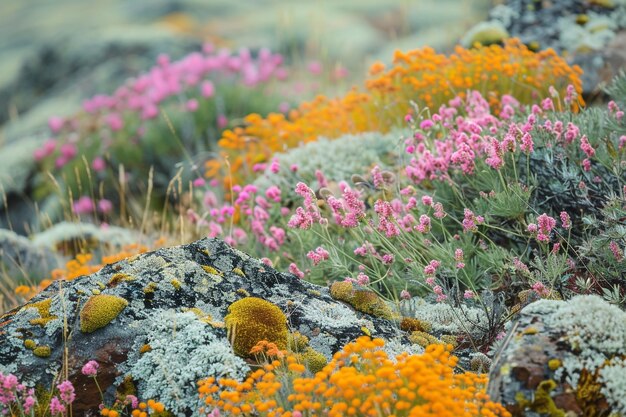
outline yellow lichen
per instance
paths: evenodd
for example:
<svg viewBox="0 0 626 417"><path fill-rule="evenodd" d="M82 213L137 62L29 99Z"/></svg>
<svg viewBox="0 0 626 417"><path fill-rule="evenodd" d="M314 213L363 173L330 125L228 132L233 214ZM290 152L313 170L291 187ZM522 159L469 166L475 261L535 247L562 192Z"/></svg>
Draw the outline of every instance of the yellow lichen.
<svg viewBox="0 0 626 417"><path fill-rule="evenodd" d="M236 267L231 271L238 275L242 277L244 277L246 276L244 272L239 268Z"/></svg>
<svg viewBox="0 0 626 417"><path fill-rule="evenodd" d="M180 290L182 286L181 282L177 279L172 279L170 282L170 284L174 287L176 291Z"/></svg>
<svg viewBox="0 0 626 417"><path fill-rule="evenodd" d="M98 289L92 289L91 291L92 295L98 295L102 292Z"/></svg>
<svg viewBox="0 0 626 417"><path fill-rule="evenodd" d="M214 275L223 276L223 272L222 272L215 268L207 265L202 265L202 268L208 273Z"/></svg>
<svg viewBox="0 0 626 417"><path fill-rule="evenodd" d="M554 371L561 367L562 363L560 359L556 359L556 358L548 361L548 366L550 370Z"/></svg>
<svg viewBox="0 0 626 417"><path fill-rule="evenodd" d="M284 350L287 346L288 337L287 322L285 314L275 305L265 300L254 297L246 297L231 304L228 309L229 314L225 317L225 323L234 352L238 355L244 357L248 357L252 348L260 341L265 340L276 344L279 349Z"/></svg>
<svg viewBox="0 0 626 417"><path fill-rule="evenodd" d="M308 346L309 340L307 336L303 335L298 331L288 334L288 349L293 352L303 352Z"/></svg>
<svg viewBox="0 0 626 417"><path fill-rule="evenodd" d="M538 333L539 332L537 328L532 327L528 327L522 331L522 334L527 335L534 335Z"/></svg>
<svg viewBox="0 0 626 417"><path fill-rule="evenodd" d="M158 284L154 282L150 282L143 290L144 294L153 294L156 290L158 288Z"/></svg>
<svg viewBox="0 0 626 417"><path fill-rule="evenodd" d="M553 380L546 380L541 382L540 382L531 400L526 399L523 393L519 392L515 395L515 399L522 408L522 410L529 409L534 412L547 415L551 417L565 417L565 413L564 410L558 408L555 404L550 394L557 386L557 383Z"/></svg>
<svg viewBox="0 0 626 417"><path fill-rule="evenodd" d="M33 349L33 354L36 356L43 358L49 357L51 354L51 348L48 346L43 345L45 346L38 346Z"/></svg>
<svg viewBox="0 0 626 417"><path fill-rule="evenodd" d="M139 353L142 354L149 352L152 350L151 346L149 344L145 344L141 346L139 350Z"/></svg>
<svg viewBox="0 0 626 417"><path fill-rule="evenodd" d="M33 308L37 309L40 316L40 318L29 320L30 324L35 325L39 325L44 327L51 321L58 318L56 315L51 315L49 311L51 306L52 300L50 297L41 301L27 305L23 308Z"/></svg>
<svg viewBox="0 0 626 417"><path fill-rule="evenodd" d="M394 315L389 307L377 294L370 290L364 289L356 289L351 282L343 281L332 283L330 290L330 295L335 299L348 303L358 311L375 316L387 319L393 319Z"/></svg>
<svg viewBox="0 0 626 417"><path fill-rule="evenodd" d="M236 293L244 297L249 297L250 295L250 293L246 290L242 288L236 290Z"/></svg>
<svg viewBox="0 0 626 417"><path fill-rule="evenodd" d="M82 332L86 333L90 333L106 326L121 313L122 310L128 305L128 301L118 296L112 295L100 294L89 298L83 307L80 313L80 327Z"/></svg>
<svg viewBox="0 0 626 417"><path fill-rule="evenodd" d="M114 273L116 274L112 275L107 285L111 288L116 286L123 282L126 282L135 280L135 278L128 274L124 273Z"/></svg>
<svg viewBox="0 0 626 417"><path fill-rule="evenodd" d="M30 339L25 339L27 340L24 340L23 344L26 349L31 350L35 349L36 345L36 343L34 340Z"/></svg>
<svg viewBox="0 0 626 417"><path fill-rule="evenodd" d="M457 336L453 335L449 335L445 334L440 336L440 339L443 343L448 344L453 346L453 348L457 348L459 344Z"/></svg>
<svg viewBox="0 0 626 417"><path fill-rule="evenodd" d="M440 340L433 336L427 333L420 331L413 331L409 337L409 339L412 343L417 344L425 348L432 344L444 344Z"/></svg>
<svg viewBox="0 0 626 417"><path fill-rule="evenodd" d="M408 332L420 331L427 332L432 331L432 325L428 322L421 320L415 318L403 317L401 321L400 326L401 330Z"/></svg>

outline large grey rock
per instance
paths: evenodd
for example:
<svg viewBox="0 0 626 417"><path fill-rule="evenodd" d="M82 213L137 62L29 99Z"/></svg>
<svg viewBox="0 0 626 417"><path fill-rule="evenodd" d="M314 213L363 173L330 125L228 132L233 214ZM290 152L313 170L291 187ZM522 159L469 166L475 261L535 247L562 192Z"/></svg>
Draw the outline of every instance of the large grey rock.
<svg viewBox="0 0 626 417"><path fill-rule="evenodd" d="M59 267L62 260L58 257L54 251L47 247L35 244L30 240L10 230L0 229L0 264L2 267L2 273L17 281L24 280L30 282L49 277L52 270Z"/></svg>
<svg viewBox="0 0 626 417"><path fill-rule="evenodd" d="M69 378L77 390L78 403L74 407L75 415L90 415L88 410L96 408L100 401L92 380L79 372L86 361L97 360L100 364L99 383L109 401L127 375L131 374L140 396L153 395L178 415L188 415L197 402L196 380L202 377L229 375L240 378L248 367L231 352L225 328L219 326L233 302L249 296L261 298L275 304L285 313L290 331L298 331L309 338L309 346L329 358L346 343L362 335L365 330L374 336L386 338L397 350L411 350L406 338L393 322L357 312L347 305L332 299L328 289L302 281L290 274L281 273L215 239L206 239L188 245L159 250L113 264L92 275L78 278L70 282L57 281L25 305L0 317L0 370L13 373L27 383L48 385L62 370L65 356Z"/></svg>
<svg viewBox="0 0 626 417"><path fill-rule="evenodd" d="M578 296L568 301L557 301L541 300L533 303L522 310L517 321L513 323L500 350L495 356L491 370L488 390L491 400L501 402L514 416L626 416L626 313L597 296Z"/></svg>

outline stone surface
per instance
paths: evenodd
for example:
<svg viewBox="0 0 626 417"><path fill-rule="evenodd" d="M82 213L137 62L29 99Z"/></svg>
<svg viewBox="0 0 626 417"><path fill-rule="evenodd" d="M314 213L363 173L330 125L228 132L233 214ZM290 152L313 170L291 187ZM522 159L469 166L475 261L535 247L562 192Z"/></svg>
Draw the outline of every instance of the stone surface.
<svg viewBox="0 0 626 417"><path fill-rule="evenodd" d="M542 300L534 302L522 310L517 321L513 322L499 352L495 355L491 369L488 393L492 400L501 402L514 416L596 416L623 415L626 410L626 367L623 357L626 352L626 313L596 296L578 296L566 302Z"/></svg>
<svg viewBox="0 0 626 417"><path fill-rule="evenodd" d="M188 245L159 250L109 265L93 275L78 278L70 282L56 281L26 305L9 312L0 318L0 371L14 373L27 383L48 385L62 370L65 348L67 353L69 378L77 388L77 397L82 401L74 407L75 415L88 415L86 409L97 407L100 400L91 379L81 375L80 369L89 359L100 362L98 381L109 400L117 387L130 372L139 390L165 398L167 407L178 407L179 416L187 412L172 399L177 396L169 390L171 384L163 384L164 377L187 382L181 388L184 407L192 407L197 398L193 381L186 379L242 373L243 364L231 353L225 329L221 326L229 306L236 301L249 296L261 298L275 304L286 314L289 331L298 331L309 338L309 346L329 358L346 343L366 333L387 339L398 350L412 350L405 335L394 322L359 313L347 305L331 298L328 289L302 281L290 274L281 273L215 239L206 239ZM100 315L95 331L88 333L81 332L81 320L98 316L98 308L110 302L112 311ZM39 357L24 346L25 340L33 340L27 344L50 348L50 357ZM193 364L205 374L185 376L185 369ZM167 367L166 375L154 374L159 366Z"/></svg>
<svg viewBox="0 0 626 417"><path fill-rule="evenodd" d="M60 266L61 261L57 255L52 250L45 246L39 245L22 236L17 235L15 232L4 229L0 229L0 261L3 273L18 282L28 280L35 280L48 277L52 270Z"/></svg>

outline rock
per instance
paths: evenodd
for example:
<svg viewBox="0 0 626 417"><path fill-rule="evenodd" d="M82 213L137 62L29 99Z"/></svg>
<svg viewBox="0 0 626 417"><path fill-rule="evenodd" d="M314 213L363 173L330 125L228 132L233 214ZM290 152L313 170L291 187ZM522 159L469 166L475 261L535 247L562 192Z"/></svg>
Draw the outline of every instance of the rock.
<svg viewBox="0 0 626 417"><path fill-rule="evenodd" d="M61 374L66 350L69 380L75 385L80 403L74 404L75 415L95 415L100 399L92 379L81 375L81 367L91 359L100 363L98 381L108 401L113 399L116 388L125 387L125 392L136 388L142 400L151 397L161 401L176 415L188 415L199 404L195 381L204 377L229 375L241 379L249 366L232 352L223 322L230 307L239 300L255 297L276 305L285 316L289 332L299 332L309 339L309 347L328 358L345 344L366 333L385 338L396 351L415 351L396 323L358 312L331 297L328 289L298 279L293 275L279 272L216 239L205 239L194 243L144 254L107 266L97 273L68 282L57 281L25 305L0 317L0 371L13 373L26 383L49 386L55 376ZM231 336L237 338L236 325Z"/></svg>
<svg viewBox="0 0 626 417"><path fill-rule="evenodd" d="M125 228L114 226L99 227L91 223L77 222L67 222L63 221L54 225L42 232L35 234L32 239L35 244L47 247L56 250L63 250L70 253L81 247L97 247L102 245L112 247L120 247L141 241L141 236L137 233Z"/></svg>
<svg viewBox="0 0 626 417"><path fill-rule="evenodd" d="M3 273L16 281L28 280L33 281L50 276L50 272L61 265L61 259L49 248L35 243L24 237L18 235L13 231L4 229L0 229L0 262L2 266Z"/></svg>
<svg viewBox="0 0 626 417"><path fill-rule="evenodd" d="M556 301L542 300L534 302L522 310L517 321L513 323L499 351L494 358L487 392L493 401L501 402L514 416L536 416L540 415L561 416L593 416L624 415L626 411L626 325L626 313L597 296L578 296L568 301Z"/></svg>

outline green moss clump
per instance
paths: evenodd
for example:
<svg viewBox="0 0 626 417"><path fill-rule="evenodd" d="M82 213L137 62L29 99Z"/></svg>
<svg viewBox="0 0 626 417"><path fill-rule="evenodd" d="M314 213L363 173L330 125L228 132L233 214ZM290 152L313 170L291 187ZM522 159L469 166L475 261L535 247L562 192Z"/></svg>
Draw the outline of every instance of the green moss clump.
<svg viewBox="0 0 626 417"><path fill-rule="evenodd" d="M28 304L23 308L33 308L37 309L40 316L40 318L30 320L29 323L32 325L39 325L42 327L44 327L51 321L59 317L55 315L51 315L49 311L51 306L52 300L50 297L41 301L32 304Z"/></svg>
<svg viewBox="0 0 626 417"><path fill-rule="evenodd" d="M27 340L24 340L23 344L26 349L31 350L35 349L36 345L36 343L34 340L30 339L25 339Z"/></svg>
<svg viewBox="0 0 626 417"><path fill-rule="evenodd" d="M38 346L33 349L33 354L36 356L43 358L49 357L51 354L51 349L49 346L43 345L45 346Z"/></svg>
<svg viewBox="0 0 626 417"><path fill-rule="evenodd" d="M250 351L258 342L263 340L274 343L282 350L286 349L288 340L287 320L285 314L275 305L265 300L254 297L246 297L231 304L228 309L228 313L225 318L225 323L234 352L241 357L250 357Z"/></svg>
<svg viewBox="0 0 626 417"><path fill-rule="evenodd" d="M112 276L111 277L107 285L111 288L116 286L123 282L126 282L135 280L135 278L128 274L124 273L117 273Z"/></svg>
<svg viewBox="0 0 626 417"><path fill-rule="evenodd" d="M104 327L117 317L128 304L128 301L118 296L101 294L90 297L85 304L80 313L80 327L82 332L89 333Z"/></svg>
<svg viewBox="0 0 626 417"><path fill-rule="evenodd" d="M415 318L403 317L400 323L401 330L408 332L421 331L425 332L429 332L432 330L432 326L429 322L421 320Z"/></svg>
<svg viewBox="0 0 626 417"><path fill-rule="evenodd" d="M364 289L356 289L351 282L341 281L332 284L330 290L330 295L335 299L348 303L358 311L378 317L389 319L393 319L394 315L389 307L377 294L370 290Z"/></svg>
<svg viewBox="0 0 626 417"><path fill-rule="evenodd" d="M297 355L297 357L301 363L305 365L309 371L310 371L314 374L322 370L327 364L327 360L325 356L319 352L308 346L303 352Z"/></svg>

